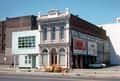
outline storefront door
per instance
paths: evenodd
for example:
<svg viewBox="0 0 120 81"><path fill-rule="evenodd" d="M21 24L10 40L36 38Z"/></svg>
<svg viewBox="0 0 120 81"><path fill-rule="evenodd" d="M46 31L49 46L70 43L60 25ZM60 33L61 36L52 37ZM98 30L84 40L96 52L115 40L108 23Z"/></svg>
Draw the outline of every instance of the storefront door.
<svg viewBox="0 0 120 81"><path fill-rule="evenodd" d="M51 52L51 65L56 64L57 64L57 54L56 49L52 49Z"/></svg>
<svg viewBox="0 0 120 81"><path fill-rule="evenodd" d="M35 68L36 66L36 56L32 56L32 68Z"/></svg>

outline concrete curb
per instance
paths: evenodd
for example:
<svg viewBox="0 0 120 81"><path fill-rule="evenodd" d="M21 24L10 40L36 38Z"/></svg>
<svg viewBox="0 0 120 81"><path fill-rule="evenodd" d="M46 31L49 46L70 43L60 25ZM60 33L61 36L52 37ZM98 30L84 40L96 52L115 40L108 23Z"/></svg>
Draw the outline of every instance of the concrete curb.
<svg viewBox="0 0 120 81"><path fill-rule="evenodd" d="M14 69L10 68L3 68L1 69L0 67L0 73L7 73L12 74L16 74L21 75L19 74L23 75L21 74L32 75L36 75L51 76L61 76L74 77L78 77L83 76L81 77L90 76L95 76L102 75L100 76L113 75L120 75L120 70L95 70L97 69L93 70L95 69L91 70L92 69L88 70L84 70L84 68L82 71L82 69L78 71L75 72L75 71L67 73L61 74L63 73L57 73L43 72L44 71L38 72L34 72L34 70L30 69L21 69L23 70L19 69L16 69L12 68Z"/></svg>
<svg viewBox="0 0 120 81"><path fill-rule="evenodd" d="M13 75L28 75L41 76L49 76L62 77L77 77L75 78L80 77L116 77L120 78L120 74L104 74L106 73L102 74L96 73L97 74L92 74L88 73L90 74L82 73L64 73L64 75L61 74L63 73L56 73L42 72L26 72L12 71L0 71L0 74L4 74Z"/></svg>

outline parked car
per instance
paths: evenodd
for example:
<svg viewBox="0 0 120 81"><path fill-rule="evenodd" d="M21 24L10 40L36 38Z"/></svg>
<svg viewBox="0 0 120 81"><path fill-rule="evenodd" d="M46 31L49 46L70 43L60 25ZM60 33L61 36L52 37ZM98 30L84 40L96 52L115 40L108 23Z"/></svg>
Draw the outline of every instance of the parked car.
<svg viewBox="0 0 120 81"><path fill-rule="evenodd" d="M97 62L94 64L89 64L89 67L94 68L102 68L106 67L106 64L105 64L101 62Z"/></svg>

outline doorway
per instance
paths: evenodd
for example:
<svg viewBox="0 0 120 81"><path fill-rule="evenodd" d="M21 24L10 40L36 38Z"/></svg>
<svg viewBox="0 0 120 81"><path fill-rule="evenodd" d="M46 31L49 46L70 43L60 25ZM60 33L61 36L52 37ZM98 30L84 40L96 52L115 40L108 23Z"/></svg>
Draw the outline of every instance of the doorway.
<svg viewBox="0 0 120 81"><path fill-rule="evenodd" d="M35 68L36 66L36 56L32 56L32 68Z"/></svg>
<svg viewBox="0 0 120 81"><path fill-rule="evenodd" d="M51 65L56 64L57 64L57 53L55 48L54 47L51 51Z"/></svg>

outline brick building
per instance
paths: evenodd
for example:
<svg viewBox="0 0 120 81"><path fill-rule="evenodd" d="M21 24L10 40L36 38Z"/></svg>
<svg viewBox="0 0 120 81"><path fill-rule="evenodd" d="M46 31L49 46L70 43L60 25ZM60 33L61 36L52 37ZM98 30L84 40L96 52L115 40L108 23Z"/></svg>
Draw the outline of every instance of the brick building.
<svg viewBox="0 0 120 81"><path fill-rule="evenodd" d="M0 64L3 64L4 60L4 58L2 58L6 55L4 54L5 52L5 34L6 22L4 21L0 21Z"/></svg>
<svg viewBox="0 0 120 81"><path fill-rule="evenodd" d="M39 14L38 19L38 25L40 32L40 51L41 57L39 58L42 58L40 62L49 66L55 63L56 63L62 66L62 67L75 68L87 68L90 63L94 63L97 61L103 62L107 64L109 64L109 41L107 36L106 35L106 31L103 29L83 19L82 19L78 16L74 15L69 12L69 9L65 9L67 10L63 12L61 12L58 10L53 10L49 11L47 15L41 14ZM43 61L47 60L43 57L48 57L47 63ZM47 51L47 54L45 53L46 54L43 53Z"/></svg>
<svg viewBox="0 0 120 81"><path fill-rule="evenodd" d="M14 32L13 35L13 46L12 51L13 55L19 55L19 65L20 63L19 67L35 68L36 67L41 68L45 66L46 67L48 67L55 64L59 65L60 67L69 68L87 68L90 63L94 63L97 61L99 61L109 63L109 40L107 39L106 32L105 30L97 26L70 13L68 9L64 10L66 11L61 12L58 10L49 10L47 14L43 14L39 13L37 20L38 20L38 31L34 31ZM15 42L14 41L14 40L19 40ZM105 58L106 55L108 59ZM29 33L32 32L34 33Z"/></svg>
<svg viewBox="0 0 120 81"><path fill-rule="evenodd" d="M0 47L2 49L3 53L2 54L4 55L0 55L2 59L3 58L4 58L6 62L4 63L7 64L11 64L13 62L13 58L11 50L12 46L11 48L12 38L12 32L19 31L33 30L37 29L37 27L36 16L30 15L26 16L24 16L9 18L7 17L5 21L1 21L0 23L1 27L0 25L0 31L3 31L1 32L0 33L2 36L0 36L1 38L0 39L1 41L0 42L2 47ZM4 62L2 61L1 61L2 63Z"/></svg>

